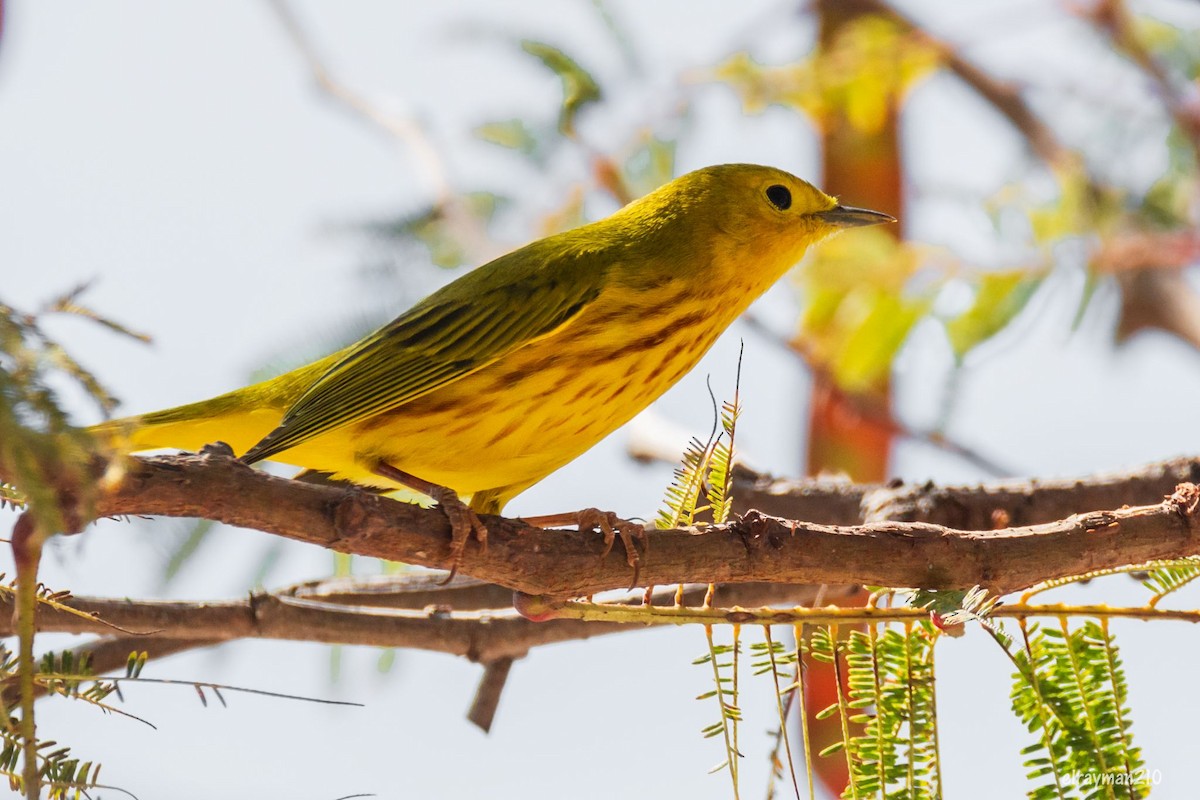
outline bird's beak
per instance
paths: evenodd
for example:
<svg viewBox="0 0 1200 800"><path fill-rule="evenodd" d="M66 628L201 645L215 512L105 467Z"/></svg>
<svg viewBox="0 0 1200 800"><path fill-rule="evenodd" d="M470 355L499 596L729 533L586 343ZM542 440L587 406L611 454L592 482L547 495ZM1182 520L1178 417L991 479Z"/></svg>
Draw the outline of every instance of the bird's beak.
<svg viewBox="0 0 1200 800"><path fill-rule="evenodd" d="M867 209L844 206L839 204L831 209L811 214L830 225L838 227L855 227L896 222L895 218L887 214Z"/></svg>

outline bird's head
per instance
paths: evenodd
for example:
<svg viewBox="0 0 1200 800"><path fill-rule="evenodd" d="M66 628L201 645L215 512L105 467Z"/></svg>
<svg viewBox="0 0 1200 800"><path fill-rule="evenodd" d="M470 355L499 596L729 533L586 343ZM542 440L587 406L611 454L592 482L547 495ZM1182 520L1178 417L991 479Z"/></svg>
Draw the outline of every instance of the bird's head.
<svg viewBox="0 0 1200 800"><path fill-rule="evenodd" d="M626 208L621 215L636 219L661 248L668 248L678 254L680 269L700 269L706 264L714 281L750 282L755 296L767 288L800 260L809 246L847 228L896 221L885 213L845 206L811 184L784 171L770 167L746 164L728 164L708 167L687 173Z"/></svg>
<svg viewBox="0 0 1200 800"><path fill-rule="evenodd" d="M764 272L775 273L771 283L800 260L809 246L848 228L894 222L894 218L884 213L843 205L808 182L777 168L744 164L730 164L706 168L684 177L706 184L705 203L710 208L702 213L719 233L713 237L729 248L729 255L742 262L744 270L756 262Z"/></svg>

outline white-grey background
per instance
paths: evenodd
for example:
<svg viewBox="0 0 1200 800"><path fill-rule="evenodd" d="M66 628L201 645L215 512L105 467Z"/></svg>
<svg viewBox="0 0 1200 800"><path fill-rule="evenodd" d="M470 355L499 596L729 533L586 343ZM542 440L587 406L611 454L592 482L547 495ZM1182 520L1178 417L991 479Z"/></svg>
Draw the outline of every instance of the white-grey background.
<svg viewBox="0 0 1200 800"><path fill-rule="evenodd" d="M269 7L260 1L37 3L10 2L0 54L0 298L27 309L83 281L95 281L84 301L156 339L148 348L69 319L48 325L135 412L191 401L240 385L252 371L332 342L350 323L395 314L449 274L416 263L406 285L364 277L359 269L372 252L349 224L419 209L430 188L409 153L320 98ZM387 675L376 672L378 651L347 648L334 684L328 647L255 641L151 663L147 674L362 701L363 710L231 695L231 708L202 708L190 689L129 687L127 709L156 723L158 730L58 700L39 707L41 732L104 764L103 779L143 798L277 797L329 799L363 791L386 797L729 797L727 777L705 774L724 754L698 731L717 717L713 705L692 698L708 688L707 670L689 665L704 649L703 633L691 628L638 633L540 650L516 665L490 737L463 720L480 669L451 657L404 652ZM468 133L478 123L519 115L552 123L559 83L513 44L521 36L561 45L615 87L614 106L584 121L584 135L597 144L624 140L691 68L708 66L740 44L766 60L800 53L812 31L793 23L791 2L611 4L644 65L635 82L589 2L518 3L300 3L298 14L339 76L381 104L426 123L455 187L499 189L521 198L530 221L510 221L498 232L514 246L535 235L533 216L553 209L587 160L566 152L541 177ZM983 349L966 374L952 429L962 439L1024 473L1083 474L1200 450L1200 359L1183 345L1152 335L1114 353L1109 343L1115 300L1104 293L1077 335L1068 328L1078 289L1068 274L1039 296L1013 334ZM954 200L1000 186L1025 158L1019 141L953 82L937 76L914 91L904 129L916 182L943 190L915 198L906 221L909 234L1001 266L983 211ZM947 797L1012 798L1023 790L1018 751L1029 739L1007 711L1009 663L989 641L975 633L939 646L939 704ZM706 433L712 418L703 379L711 374L718 397L730 395L739 336L746 338L741 443L758 466L786 475L800 469L806 383L790 361L756 334L736 326L693 373L653 410L687 433ZM1061 109L1052 93L1039 100L1068 133L1082 98L1068 103L1073 80L1102 99L1123 73L1091 73L1086 36L1064 52L1075 25L1049 4L976 4L910 3L946 35L974 42L969 54L1022 80L1060 69ZM1136 741L1163 778L1158 797L1186 797L1199 776L1190 721L1200 709L1194 678L1200 647L1191 626L1116 624L1131 679ZM50 548L42 572L47 584L82 594L147 597L160 591L164 559L186 524L158 521L102 524ZM811 134L785 111L747 121L731 91L702 90L692 128L679 152L679 170L734 160L770 163L812 177L818 164ZM621 432L512 503L514 515L596 505L627 515L651 516L671 470L630 465ZM246 591L272 539L261 533L221 528L167 594L176 598L223 598ZM950 354L933 325L919 328L896 366L901 415L919 426L932 421ZM745 684L743 797L762 796L774 704L765 680ZM899 447L893 472L909 479L971 480L983 477L961 462L917 444ZM265 578L273 586L330 573L328 552L289 546ZM791 290L781 286L755 312L784 330L795 307ZM1075 590L1074 597L1137 603L1135 585ZM1153 150L1130 166L1152 177L1164 158ZM79 402L79 422L95 421L95 410ZM1183 3L1152 6L1178 16Z"/></svg>

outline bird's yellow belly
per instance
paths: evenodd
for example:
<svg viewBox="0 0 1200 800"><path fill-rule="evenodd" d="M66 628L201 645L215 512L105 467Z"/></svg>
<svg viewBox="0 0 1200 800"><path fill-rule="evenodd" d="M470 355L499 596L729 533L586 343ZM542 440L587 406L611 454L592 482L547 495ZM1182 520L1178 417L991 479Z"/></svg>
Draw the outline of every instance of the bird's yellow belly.
<svg viewBox="0 0 1200 800"><path fill-rule="evenodd" d="M320 436L278 456L281 461L318 467L359 483L382 483L371 471L372 465L382 461L424 479L454 489L462 495L511 486L510 496L573 460L637 414L693 367L712 344L724 325L638 325L639 331L597 330L604 321L598 320L558 339L520 350L475 373L387 413L354 423L345 429Z"/></svg>

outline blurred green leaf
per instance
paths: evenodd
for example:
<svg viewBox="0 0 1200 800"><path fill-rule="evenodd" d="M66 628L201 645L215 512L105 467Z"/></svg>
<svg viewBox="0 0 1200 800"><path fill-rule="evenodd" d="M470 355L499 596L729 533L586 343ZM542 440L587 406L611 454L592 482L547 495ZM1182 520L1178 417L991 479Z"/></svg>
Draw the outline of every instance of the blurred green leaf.
<svg viewBox="0 0 1200 800"><path fill-rule="evenodd" d="M986 272L980 275L973 303L965 312L945 323L945 331L957 359L961 361L968 352L1005 328L1025 306L1041 281L1024 270Z"/></svg>
<svg viewBox="0 0 1200 800"><path fill-rule="evenodd" d="M624 183L631 194L635 197L643 196L674 178L677 141L660 138L652 134L647 134L641 143L626 160L624 166Z"/></svg>
<svg viewBox="0 0 1200 800"><path fill-rule="evenodd" d="M929 253L918 245L898 242L885 232L867 228L850 237L838 237L825 242L802 267L800 278L804 301L797 338L800 346L814 364L827 370L841 388L851 392L870 392L879 389L890 374L891 362L914 324L928 312L935 292L928 289L910 297L906 295L906 287L925 266Z"/></svg>
<svg viewBox="0 0 1200 800"><path fill-rule="evenodd" d="M475 255L467 246L478 238L482 228L486 228L496 214L509 200L504 197L488 191L475 191L456 196L451 201L425 209L418 213L394 219L367 223L362 226L367 232L391 239L415 241L425 247L433 264L444 268L455 268L467 264Z"/></svg>
<svg viewBox="0 0 1200 800"><path fill-rule="evenodd" d="M846 333L832 362L832 371L838 385L847 391L858 393L879 391L890 375L892 362L914 324L927 312L930 304L926 299L910 300L883 292L857 292L840 305L839 314L850 318L841 326Z"/></svg>
<svg viewBox="0 0 1200 800"><path fill-rule="evenodd" d="M1169 161L1167 169L1155 181L1145 193L1138 211L1141 219L1153 226L1168 229L1190 226L1189 220L1195 199L1200 191L1200 181L1196 173L1192 143L1175 127L1167 137L1168 157Z"/></svg>
<svg viewBox="0 0 1200 800"><path fill-rule="evenodd" d="M565 136L573 137L575 133L575 123L578 113L588 105L601 100L602 94L599 86L592 76L573 59L559 49L548 44L531 40L522 40L521 45L523 50L536 58L559 77L562 83L563 97L558 124L560 132Z"/></svg>
<svg viewBox="0 0 1200 800"><path fill-rule="evenodd" d="M1051 202L1029 211L1029 219L1035 242L1052 245L1062 238L1108 232L1117 226L1127 213L1128 192L1114 187L1098 187L1081 161L1065 166L1060 165L1054 171L1059 187L1058 196Z"/></svg>
<svg viewBox="0 0 1200 800"><path fill-rule="evenodd" d="M177 577L185 563L190 560L200 547L209 537L216 524L213 520L199 519L190 522L186 534L170 554L164 572L160 588L165 588Z"/></svg>
<svg viewBox="0 0 1200 800"><path fill-rule="evenodd" d="M1101 277L1090 263L1085 270L1084 283L1076 309L1071 322L1071 328L1073 332L1079 330L1094 297L1101 284Z"/></svg>
<svg viewBox="0 0 1200 800"><path fill-rule="evenodd" d="M1200 32L1193 29L1188 30L1145 15L1139 15L1134 18L1133 33L1139 44L1147 49L1171 71L1179 74L1190 80L1196 80L1200 75Z"/></svg>
<svg viewBox="0 0 1200 800"><path fill-rule="evenodd" d="M380 651L376 666L377 670L380 674L386 674L392 671L397 661L397 648L385 648Z"/></svg>
<svg viewBox="0 0 1200 800"><path fill-rule="evenodd" d="M805 59L778 66L761 64L746 52L736 54L715 69L714 78L728 84L738 93L748 114L760 112L771 104L798 109L818 121L840 114L859 130L870 134L886 124L890 110L913 83L930 73L940 62L940 52L921 38L911 35L893 21L875 15L863 15L841 29L835 41Z"/></svg>
<svg viewBox="0 0 1200 800"><path fill-rule="evenodd" d="M539 141L525 121L518 118L485 123L477 127L474 132L479 139L503 147L516 150L531 157L537 153L539 146Z"/></svg>

